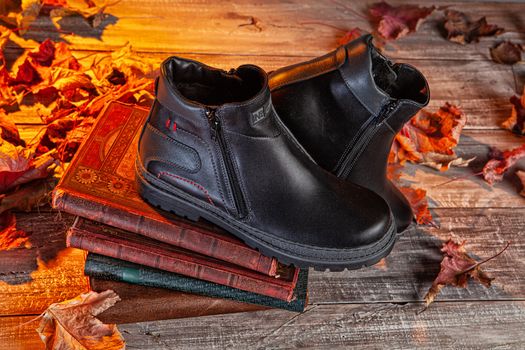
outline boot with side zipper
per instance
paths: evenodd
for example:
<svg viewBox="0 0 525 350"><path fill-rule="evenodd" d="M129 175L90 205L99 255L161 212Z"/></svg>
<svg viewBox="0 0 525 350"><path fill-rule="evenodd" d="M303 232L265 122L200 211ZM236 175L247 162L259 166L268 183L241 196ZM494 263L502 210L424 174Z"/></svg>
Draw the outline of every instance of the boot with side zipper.
<svg viewBox="0 0 525 350"><path fill-rule="evenodd" d="M210 67L195 61L171 56L161 66L161 74L157 82L156 99L140 138L136 169L138 190L142 197L151 204L192 220L205 219L227 230L264 254L298 266L337 270L358 268L373 264L389 253L395 241L395 225L387 203L374 192L340 179L318 167L282 124L272 105L266 72L256 66L244 65L228 72Z"/></svg>
<svg viewBox="0 0 525 350"><path fill-rule="evenodd" d="M379 194L388 202L396 220L397 231L402 232L413 222L413 216L409 203L399 190L387 178L386 174L389 151L395 136L412 116L429 102L429 89L424 76L414 67L404 64L394 64L379 53L372 44L370 35L365 35L331 53L310 61L279 69L270 74L269 81L273 102L279 116L287 127L305 149L320 166L341 178L370 189Z"/></svg>

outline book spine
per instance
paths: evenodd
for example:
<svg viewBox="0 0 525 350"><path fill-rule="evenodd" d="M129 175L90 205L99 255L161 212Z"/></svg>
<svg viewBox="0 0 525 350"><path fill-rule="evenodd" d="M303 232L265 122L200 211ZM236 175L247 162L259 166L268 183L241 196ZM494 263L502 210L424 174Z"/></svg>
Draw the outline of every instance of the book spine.
<svg viewBox="0 0 525 350"><path fill-rule="evenodd" d="M139 245L127 244L125 240L112 240L108 238L91 232L87 233L80 230L70 229L67 235L67 246L82 249L91 252L163 270L181 274L187 276L232 287L250 292L256 293L287 301L292 299L294 286L290 283L285 285L282 281L265 277L269 280L259 279L245 271L228 271L204 260L174 252L164 254L160 251L142 249ZM273 279L275 284L269 282Z"/></svg>
<svg viewBox="0 0 525 350"><path fill-rule="evenodd" d="M303 311L307 303L307 290L308 270L301 270L295 292L295 297L291 302L287 302L274 298L258 294L247 292L229 287L187 277L178 274L143 266L101 255L89 253L86 260L84 273L88 276L100 279L107 280L117 281L151 287L163 288L177 291L233 300L276 308L299 312Z"/></svg>
<svg viewBox="0 0 525 350"><path fill-rule="evenodd" d="M198 229L184 224L170 223L153 220L143 216L138 213L134 213L129 210L114 208L110 205L104 205L83 198L71 192L60 189L60 184L55 190L53 197L53 205L55 209L96 221L157 240L207 256L228 262L273 277L277 275L278 263L276 259L265 256L236 239L227 238L217 233L209 232L204 229Z"/></svg>

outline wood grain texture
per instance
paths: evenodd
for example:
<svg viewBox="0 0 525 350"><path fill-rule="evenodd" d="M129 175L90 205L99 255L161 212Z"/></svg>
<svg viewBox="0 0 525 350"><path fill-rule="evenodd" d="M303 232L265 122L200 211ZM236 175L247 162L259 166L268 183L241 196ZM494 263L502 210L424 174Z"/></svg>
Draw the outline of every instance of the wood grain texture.
<svg viewBox="0 0 525 350"><path fill-rule="evenodd" d="M42 42L47 37L69 41L75 49L90 50L104 50L113 49L129 41L140 51L150 52L223 53L226 47L229 54L316 56L337 46L337 39L356 26L369 31L372 27L367 15L367 7L376 1L348 2L346 7L333 1L307 1L293 0L284 2L276 0L262 2L244 1L229 2L224 0L211 2L207 1L126 0L109 7L108 11L111 15L95 30L78 17L66 17L59 21L62 32L57 31L51 20L42 18L35 22L25 36ZM443 11L436 11L429 20L422 25L417 33L398 40L387 47L387 52L396 57L452 60L456 59L485 60L488 55L488 48L493 45L494 39L483 39L480 43L464 46L449 42L441 36L440 26ZM518 3L499 4L479 3L473 6L466 2L440 1L440 5L468 12L474 20L486 15L488 21L505 27L507 31L501 38L523 41L520 33L524 31L522 4ZM436 2L428 1L404 0L390 3L411 3L430 6Z"/></svg>
<svg viewBox="0 0 525 350"><path fill-rule="evenodd" d="M525 320L525 302L473 302L455 303L437 303L421 314L415 314L422 309L420 304L367 304L313 305L301 315L285 312L261 312L242 315L230 315L219 317L207 317L191 320L133 324L120 326L129 348L150 349L273 349L292 348L333 349L383 349L387 347L391 349L469 349L488 348L521 349L525 341L525 334L522 327Z"/></svg>
<svg viewBox="0 0 525 350"><path fill-rule="evenodd" d="M83 274L84 252L80 250L65 248L65 231L72 223L73 217L68 215L57 216L57 213L17 213L17 227L30 235L31 249L19 248L0 252L0 316L8 315L39 314L48 307L51 303L66 300L88 290L87 281Z"/></svg>
<svg viewBox="0 0 525 350"><path fill-rule="evenodd" d="M6 317L0 317L0 344L2 350L34 350L45 349L44 343L40 339L36 330L40 322L36 321L31 322L36 316L8 316Z"/></svg>
<svg viewBox="0 0 525 350"><path fill-rule="evenodd" d="M436 209L432 212L440 228L421 227L406 233L398 240L391 254L380 263L372 267L355 271L346 271L338 273L323 273L311 270L309 281L310 293L310 302L314 304L327 303L367 303L390 302L402 303L422 301L438 271L442 255L440 251L441 244L453 235L467 240L466 249L475 257L479 259L491 256L503 248L507 242L512 242L504 254L482 267L495 279L491 288L486 288L477 283L470 283L467 289L449 287L443 289L437 300L452 300L456 301L475 300L525 300L525 247L522 236L525 225L525 209Z"/></svg>
<svg viewBox="0 0 525 350"><path fill-rule="evenodd" d="M521 349L525 341L525 333L521 331L525 319L525 302L515 301L511 302L468 302L462 303L438 302L420 315L421 304L360 304L314 305L301 314L282 311L249 313L120 325L119 329L125 338L128 349L162 350L167 349L276 349L299 347L321 349L380 349L387 344L390 349L416 348L421 349L473 349L486 348ZM44 349L35 330L37 323L17 327L32 317L0 317L0 342L5 350Z"/></svg>

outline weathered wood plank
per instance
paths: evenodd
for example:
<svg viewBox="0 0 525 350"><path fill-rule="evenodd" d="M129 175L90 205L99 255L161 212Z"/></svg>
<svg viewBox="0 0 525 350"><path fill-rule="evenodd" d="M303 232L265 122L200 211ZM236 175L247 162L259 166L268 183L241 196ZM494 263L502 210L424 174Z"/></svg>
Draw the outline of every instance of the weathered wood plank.
<svg viewBox="0 0 525 350"><path fill-rule="evenodd" d="M408 304L404 305L388 304L325 305L313 306L301 314L276 311L202 318L133 324L120 326L129 348L166 349L227 349L304 348L326 349L343 348L372 348L383 349L387 343L390 349L416 348L421 349L465 348L469 349L498 347L508 349L521 349L525 341L523 326L525 319L525 302L467 302L465 303L437 303L421 314L416 314L421 308L421 304Z"/></svg>
<svg viewBox="0 0 525 350"><path fill-rule="evenodd" d="M491 256L503 248L508 241L512 242L504 254L483 267L495 279L491 288L486 288L477 283L470 283L467 289L449 287L442 290L437 300L525 300L525 247L522 237L525 224L525 209L437 209L432 211L440 228L420 227L413 231L405 233L398 241L391 254L381 263L373 267L354 271L347 271L336 273L326 273L311 271L309 280L310 294L310 302L314 304L336 302L357 303L386 302L403 303L413 301L422 301L439 270L442 257L440 250L441 244L453 235L467 240L467 248L472 255L481 259Z"/></svg>
<svg viewBox="0 0 525 350"><path fill-rule="evenodd" d="M511 107L509 100L511 96L517 93L516 80L514 73L518 74L522 71L521 65L516 66L514 72L512 67L497 64L487 61L470 61L464 60L452 61L438 60L421 60L409 59L403 61L415 66L425 74L428 80L431 92L431 101L428 110L435 110L447 102L453 103L461 106L468 117L467 128L479 128L494 129L499 127L500 123L510 115ZM248 56L197 54L188 54L184 56L226 69L248 63L256 64L269 71L288 65L304 61L305 57L277 56L260 56L252 55ZM41 120L34 108L25 107L22 111L10 114L12 118L19 124L40 124ZM169 55L159 54L146 54L147 58L152 58L160 62ZM76 52L77 56L82 57L86 53Z"/></svg>
<svg viewBox="0 0 525 350"><path fill-rule="evenodd" d="M261 3L246 1L227 2L189 1L128 0L109 7L107 12L112 15L99 28L94 29L77 17L67 17L59 21L63 33L58 33L50 20L44 17L35 22L25 36L41 41L48 37L70 41L75 49L92 50L104 50L113 49L129 41L139 50L150 52L177 52L282 55L316 56L337 46L337 40L345 31L357 26L370 31L371 26L366 15L367 6L376 1L347 3L347 8L336 2L328 1L306 2L296 0L284 2L274 0ZM488 49L493 43L494 39L484 39L478 44L464 46L448 42L441 36L439 26L443 12L438 11L415 33L392 43L387 49L393 56L406 58L486 60ZM471 7L468 3L447 1L438 3L471 13L473 20L485 15L490 23L495 23L506 28L508 33L501 37L520 41L524 40L519 33L524 31L522 4L518 3L497 4L481 3ZM393 3L423 3L415 0L390 2ZM426 1L427 5L435 4L435 1ZM67 35L68 31L76 34Z"/></svg>
<svg viewBox="0 0 525 350"><path fill-rule="evenodd" d="M422 308L421 304L360 304L312 305L302 314L276 310L259 312L120 325L119 329L125 338L128 349L218 349L309 348L322 349L355 348L383 348L385 344L394 349L416 348L421 349L452 348L464 348L468 349L489 348L521 349L525 340L523 325L525 321L525 302L513 301L498 302L437 302L424 312L417 314ZM32 317L1 317L0 322L0 342L7 350L44 349L35 330L39 323L34 323L14 328L23 323L29 321Z"/></svg>
<svg viewBox="0 0 525 350"><path fill-rule="evenodd" d="M30 322L36 316L10 316L6 317L0 317L0 342L2 350L36 350L45 348L44 344L40 339L36 330L38 326L38 321L34 322Z"/></svg>
<svg viewBox="0 0 525 350"><path fill-rule="evenodd" d="M55 213L17 213L17 227L30 235L31 249L19 248L6 251L0 251L0 315L40 314L51 303L68 299L88 290L88 282L83 274L84 252L76 249L69 249L65 247L65 232L74 220L71 215L63 215L59 216Z"/></svg>

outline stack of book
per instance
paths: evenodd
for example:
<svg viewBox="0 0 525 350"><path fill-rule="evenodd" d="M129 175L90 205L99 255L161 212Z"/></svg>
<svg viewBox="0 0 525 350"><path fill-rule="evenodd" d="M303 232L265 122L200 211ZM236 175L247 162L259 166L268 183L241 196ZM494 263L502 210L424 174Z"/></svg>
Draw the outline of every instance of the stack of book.
<svg viewBox="0 0 525 350"><path fill-rule="evenodd" d="M270 308L278 308L301 312L307 304L307 271L281 264L273 258L266 257L218 227L205 222L191 222L150 206L141 199L135 189L134 164L140 132L148 114L146 109L113 102L108 105L99 117L90 134L80 148L53 194L53 205L56 209L78 216L67 234L67 245L87 251L85 274L89 277L91 288L96 291L113 289L123 300L101 317L104 322L121 323L260 310Z"/></svg>

